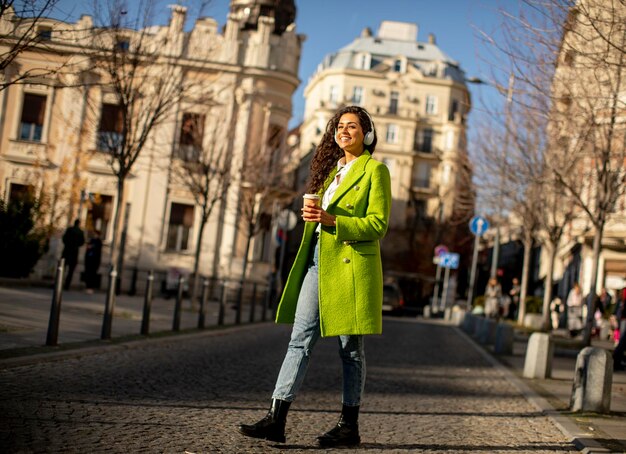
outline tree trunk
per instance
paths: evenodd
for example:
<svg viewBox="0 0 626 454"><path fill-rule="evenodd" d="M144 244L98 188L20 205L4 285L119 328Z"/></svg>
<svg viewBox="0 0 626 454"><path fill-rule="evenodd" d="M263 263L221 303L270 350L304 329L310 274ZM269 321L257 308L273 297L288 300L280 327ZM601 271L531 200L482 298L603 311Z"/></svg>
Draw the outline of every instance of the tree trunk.
<svg viewBox="0 0 626 454"><path fill-rule="evenodd" d="M202 216L197 237L196 248L194 256L193 283L191 291L191 303L194 308L196 304L200 278L198 274L199 268L199 264L202 246L203 235L207 220L204 215Z"/></svg>
<svg viewBox="0 0 626 454"><path fill-rule="evenodd" d="M529 276L530 263L530 259L533 241L530 233L526 233L523 242L524 246L523 267L522 266L521 285L519 300L518 315L517 322L521 325L524 319L526 310L526 300Z"/></svg>
<svg viewBox="0 0 626 454"><path fill-rule="evenodd" d="M248 263L248 257L251 241L253 236L252 232L252 228L248 232L247 237L246 246L243 258L242 270L241 279L241 288L243 287L243 283L245 280Z"/></svg>
<svg viewBox="0 0 626 454"><path fill-rule="evenodd" d="M543 326L545 330L550 330L551 324L550 310L550 306L552 295L553 277L553 273L554 265L556 257L557 249L557 243L551 245L551 248L549 257L548 268L545 281L542 313L543 319Z"/></svg>
<svg viewBox="0 0 626 454"><path fill-rule="evenodd" d="M118 177L117 199L113 227L113 231L110 249L110 265L117 266L119 258L119 249L121 236L122 224L124 219L125 201L125 177L121 176ZM118 274L118 278L121 279L121 275Z"/></svg>
<svg viewBox="0 0 626 454"><path fill-rule="evenodd" d="M584 331L583 342L584 346L590 346L591 342L591 336L594 318L596 294L597 290L597 282L599 271L599 263L601 247L601 242L603 234L604 222L602 221L595 231L593 245L593 256L591 277L590 290L588 294L586 303L587 307L587 316Z"/></svg>
<svg viewBox="0 0 626 454"><path fill-rule="evenodd" d="M238 293L237 302L238 308L238 312L241 306L243 294L243 290L246 274L248 263L248 257L252 236L253 238L253 228L249 227L248 231L247 236L246 246L243 258L242 271Z"/></svg>

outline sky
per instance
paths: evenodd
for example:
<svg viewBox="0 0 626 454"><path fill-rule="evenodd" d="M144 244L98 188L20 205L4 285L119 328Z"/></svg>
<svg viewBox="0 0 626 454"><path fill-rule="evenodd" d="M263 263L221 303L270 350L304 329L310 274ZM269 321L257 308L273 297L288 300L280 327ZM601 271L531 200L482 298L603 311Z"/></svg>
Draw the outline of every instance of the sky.
<svg viewBox="0 0 626 454"><path fill-rule="evenodd" d="M481 31L490 34L497 29L500 22L499 8L515 8L519 0L302 0L296 0L296 31L307 36L302 48L299 76L301 83L293 98L293 116L289 127L295 126L303 120L304 103L303 92L309 78L326 55L335 52L355 40L364 28L369 27L375 34L382 20L411 22L418 24L418 41L427 41L429 33L435 34L437 44L443 52L458 62L468 78L477 77L483 80L489 80L489 70L484 60L486 54L479 35ZM89 14L92 9L92 0L60 0L54 16L74 21L82 14ZM470 130L473 118L481 109L481 103L499 101L488 94L489 88L483 85L469 84L469 88L472 94L474 115L470 114ZM230 0L212 0L205 11L205 15L215 18L221 26L225 23ZM158 1L164 12L156 19L165 24L169 16L169 10L166 5L175 1ZM127 4L132 5L137 0L129 0ZM189 29L194 24L186 24Z"/></svg>

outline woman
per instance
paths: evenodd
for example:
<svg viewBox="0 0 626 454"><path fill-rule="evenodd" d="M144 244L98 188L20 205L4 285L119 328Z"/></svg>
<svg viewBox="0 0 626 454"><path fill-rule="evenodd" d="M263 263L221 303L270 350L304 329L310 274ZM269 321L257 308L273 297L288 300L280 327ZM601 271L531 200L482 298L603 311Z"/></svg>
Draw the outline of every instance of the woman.
<svg viewBox="0 0 626 454"><path fill-rule="evenodd" d="M325 133L312 160L309 192L321 195L321 206L305 206L301 214L306 223L301 244L284 289L276 317L277 323L293 323L290 343L277 380L268 414L256 424L239 426L239 431L246 436L283 442L287 412L304 379L310 354L319 337L339 336L339 351L343 366L343 382L342 413L336 426L317 439L322 447L359 445L358 416L365 379L365 363L363 335L382 333L382 270L379 241L387 231L391 202L390 175L385 165L371 158L377 142L373 121L364 108L349 106L338 111L328 123Z"/></svg>
<svg viewBox="0 0 626 454"><path fill-rule="evenodd" d="M502 295L501 287L496 278L490 278L487 286L485 292L485 315L490 318L498 318L500 309L500 302Z"/></svg>
<svg viewBox="0 0 626 454"><path fill-rule="evenodd" d="M566 301L567 309L567 323L569 332L571 337L575 337L583 327L583 303L582 292L579 285L576 281L569 293Z"/></svg>
<svg viewBox="0 0 626 454"><path fill-rule="evenodd" d="M84 274L87 293L93 293L95 289L100 287L98 271L101 263L102 247L102 241L100 237L101 234L99 230L94 230L93 236L89 241L86 248L84 262L85 270Z"/></svg>

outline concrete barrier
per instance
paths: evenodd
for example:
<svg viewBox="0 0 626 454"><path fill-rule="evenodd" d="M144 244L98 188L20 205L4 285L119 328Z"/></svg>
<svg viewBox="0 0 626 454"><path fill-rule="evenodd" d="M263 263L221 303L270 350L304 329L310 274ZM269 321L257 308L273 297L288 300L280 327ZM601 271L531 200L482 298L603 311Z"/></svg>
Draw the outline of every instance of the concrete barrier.
<svg viewBox="0 0 626 454"><path fill-rule="evenodd" d="M525 314L523 322L523 326L535 330L541 330L543 326L543 316L540 314Z"/></svg>
<svg viewBox="0 0 626 454"><path fill-rule="evenodd" d="M498 354L509 355L513 355L514 335L514 328L507 323L499 323L496 328L494 346L494 353Z"/></svg>
<svg viewBox="0 0 626 454"><path fill-rule="evenodd" d="M466 315L466 311L462 309L456 309L455 311L453 307L452 318L452 324L456 326L461 326L464 322L465 317Z"/></svg>
<svg viewBox="0 0 626 454"><path fill-rule="evenodd" d="M472 333L471 332L472 337L477 338L482 330L482 326L486 319L487 318L482 317L478 317L474 325L474 329Z"/></svg>
<svg viewBox="0 0 626 454"><path fill-rule="evenodd" d="M484 319L481 325L480 331L478 335L478 341L482 344L493 344L495 340L495 336L496 324L495 320L489 319Z"/></svg>
<svg viewBox="0 0 626 454"><path fill-rule="evenodd" d="M552 362L554 349L554 345L549 334L541 333L533 333L530 337L528 342L525 359L523 375L526 378L549 378L551 375Z"/></svg>
<svg viewBox="0 0 626 454"><path fill-rule="evenodd" d="M611 354L606 350L594 347L586 347L579 353L577 357L574 381L570 403L570 407L571 411L585 411L601 413L609 413L610 409L613 363Z"/></svg>
<svg viewBox="0 0 626 454"><path fill-rule="evenodd" d="M463 331L467 333L468 334L472 334L474 330L474 326L476 322L477 317L468 312L468 313L465 314L463 321L462 327Z"/></svg>

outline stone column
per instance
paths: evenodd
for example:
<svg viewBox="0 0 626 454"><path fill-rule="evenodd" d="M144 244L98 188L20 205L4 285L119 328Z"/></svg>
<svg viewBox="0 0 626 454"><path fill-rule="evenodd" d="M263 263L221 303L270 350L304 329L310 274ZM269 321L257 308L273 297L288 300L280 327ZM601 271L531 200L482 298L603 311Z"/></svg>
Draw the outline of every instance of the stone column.
<svg viewBox="0 0 626 454"><path fill-rule="evenodd" d="M571 411L587 411L601 413L608 413L610 409L613 363L611 354L606 350L594 347L586 347L578 354L570 404Z"/></svg>
<svg viewBox="0 0 626 454"><path fill-rule="evenodd" d="M549 334L541 333L533 333L530 337L527 348L523 374L524 378L549 378L551 375L552 362L554 346Z"/></svg>
<svg viewBox="0 0 626 454"><path fill-rule="evenodd" d="M498 354L511 355L513 354L514 336L514 330L512 326L506 323L499 323L496 328L495 336L494 349L494 353Z"/></svg>

